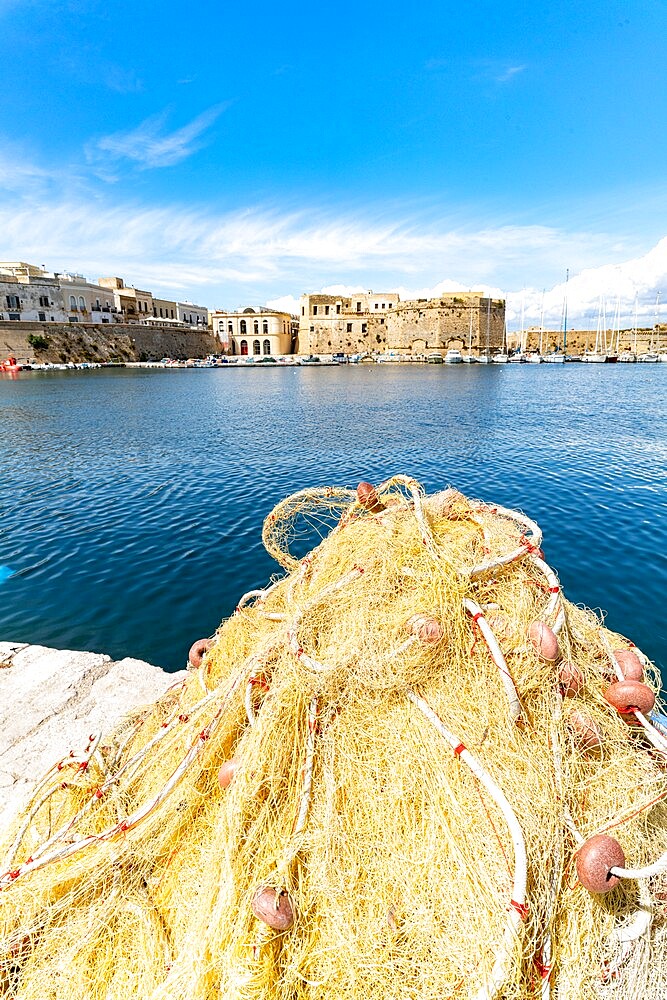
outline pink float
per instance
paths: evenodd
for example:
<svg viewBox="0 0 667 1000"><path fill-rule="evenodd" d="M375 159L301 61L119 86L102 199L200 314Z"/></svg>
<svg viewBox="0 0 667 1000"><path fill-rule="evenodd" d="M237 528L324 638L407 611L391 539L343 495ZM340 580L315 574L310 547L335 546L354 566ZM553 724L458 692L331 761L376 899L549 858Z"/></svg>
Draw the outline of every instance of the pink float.
<svg viewBox="0 0 667 1000"><path fill-rule="evenodd" d="M588 891L600 894L608 892L616 886L621 879L611 873L612 867L625 867L625 855L618 841L606 835L598 834L588 839L579 850L576 857L576 865L577 875L581 883Z"/></svg>

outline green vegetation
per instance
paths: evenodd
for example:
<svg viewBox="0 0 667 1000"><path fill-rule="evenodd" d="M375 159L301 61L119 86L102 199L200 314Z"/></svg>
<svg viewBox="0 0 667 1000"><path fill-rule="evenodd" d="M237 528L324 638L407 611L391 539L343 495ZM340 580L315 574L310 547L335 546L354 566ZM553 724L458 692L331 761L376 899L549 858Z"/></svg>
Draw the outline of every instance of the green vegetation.
<svg viewBox="0 0 667 1000"><path fill-rule="evenodd" d="M50 342L48 337L40 334L29 334L27 338L29 344L37 351L45 350L49 345Z"/></svg>

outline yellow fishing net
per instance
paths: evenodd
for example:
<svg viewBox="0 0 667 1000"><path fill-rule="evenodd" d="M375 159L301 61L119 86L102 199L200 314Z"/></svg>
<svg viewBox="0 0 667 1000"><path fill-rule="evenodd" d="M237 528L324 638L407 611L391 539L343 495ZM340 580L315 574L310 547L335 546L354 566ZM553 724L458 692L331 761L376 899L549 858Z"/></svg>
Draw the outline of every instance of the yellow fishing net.
<svg viewBox="0 0 667 1000"><path fill-rule="evenodd" d="M427 497L413 479L398 475L377 488L305 490L280 503L264 522L264 543L286 572L261 590L245 595L211 642L194 645L188 678L111 734L96 736L54 766L37 787L29 807L3 836L0 878L0 995L15 1000L218 1000L354 1000L444 1000L448 998L664 998L667 993L667 770L667 736L660 726L659 673L628 640L607 630L595 615L566 601L542 553L539 527L519 513L467 499L453 490ZM315 532L322 538L304 557L297 550Z"/></svg>

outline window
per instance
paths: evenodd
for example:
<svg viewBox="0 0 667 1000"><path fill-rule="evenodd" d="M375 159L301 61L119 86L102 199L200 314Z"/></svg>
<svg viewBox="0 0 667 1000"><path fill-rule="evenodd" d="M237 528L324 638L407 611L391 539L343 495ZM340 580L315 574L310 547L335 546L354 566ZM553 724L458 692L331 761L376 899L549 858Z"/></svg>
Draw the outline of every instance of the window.
<svg viewBox="0 0 667 1000"><path fill-rule="evenodd" d="M377 302L374 304L374 308L377 309L378 309L379 306Z"/></svg>
<svg viewBox="0 0 667 1000"><path fill-rule="evenodd" d="M96 304L95 308L99 311L101 307L100 301L98 297L96 300Z"/></svg>
<svg viewBox="0 0 667 1000"><path fill-rule="evenodd" d="M263 354L266 355L270 355L271 351L270 349L271 347L269 339L265 339L263 342Z"/></svg>
<svg viewBox="0 0 667 1000"><path fill-rule="evenodd" d="M384 325L385 323L385 319L383 318L382 317L380 321L381 325Z"/></svg>
<svg viewBox="0 0 667 1000"><path fill-rule="evenodd" d="M361 312L361 302L357 302L356 305L356 310L358 313Z"/></svg>
<svg viewBox="0 0 667 1000"><path fill-rule="evenodd" d="M159 310L160 313L160 317L163 318L163 309L161 306Z"/></svg>
<svg viewBox="0 0 667 1000"><path fill-rule="evenodd" d="M246 324L246 320L242 319L240 322L240 330L241 334L246 334L247 332Z"/></svg>
<svg viewBox="0 0 667 1000"><path fill-rule="evenodd" d="M76 297L72 295L70 295L70 309L76 311L77 307Z"/></svg>
<svg viewBox="0 0 667 1000"><path fill-rule="evenodd" d="M352 323L350 322L349 321L346 325L346 331L347 333L351 333L352 331Z"/></svg>
<svg viewBox="0 0 667 1000"><path fill-rule="evenodd" d="M301 313L302 316L306 315L305 314L305 308L306 307L302 306Z"/></svg>
<svg viewBox="0 0 667 1000"><path fill-rule="evenodd" d="M13 309L20 309L20 304L19 297L15 295L7 295L6 298L8 308Z"/></svg>
<svg viewBox="0 0 667 1000"><path fill-rule="evenodd" d="M8 313L9 319L10 320L14 320L19 321L20 319L20 313L10 312Z"/></svg>
<svg viewBox="0 0 667 1000"><path fill-rule="evenodd" d="M262 331L264 335L268 335L268 321L264 319L262 326Z"/></svg>
<svg viewBox="0 0 667 1000"><path fill-rule="evenodd" d="M341 310L341 305L339 302L336 306L336 313L339 314L340 314Z"/></svg>
<svg viewBox="0 0 667 1000"><path fill-rule="evenodd" d="M228 323L228 334L233 334L233 325L231 321L229 322Z"/></svg>
<svg viewBox="0 0 667 1000"><path fill-rule="evenodd" d="M385 303L382 303L382 309L385 309L386 307Z"/></svg>
<svg viewBox="0 0 667 1000"><path fill-rule="evenodd" d="M172 308L170 311L170 318L174 319L174 312Z"/></svg>
<svg viewBox="0 0 667 1000"><path fill-rule="evenodd" d="M366 323L362 323L361 326L361 331L362 333L366 333L367 331L367 325Z"/></svg>
<svg viewBox="0 0 667 1000"><path fill-rule="evenodd" d="M39 301L39 305L43 307L47 307L50 305L50 301L48 296L40 296Z"/></svg>
<svg viewBox="0 0 667 1000"><path fill-rule="evenodd" d="M86 311L86 304L84 299L81 295L79 298L79 307L82 312Z"/></svg>
<svg viewBox="0 0 667 1000"><path fill-rule="evenodd" d="M313 307L313 315L317 315L318 313L318 307L319 306L315 305Z"/></svg>
<svg viewBox="0 0 667 1000"><path fill-rule="evenodd" d="M241 355L246 356L248 355L248 345L247 340L241 340L240 347Z"/></svg>
<svg viewBox="0 0 667 1000"><path fill-rule="evenodd" d="M254 322L254 332L255 336L258 336L259 332L259 323L256 319Z"/></svg>
<svg viewBox="0 0 667 1000"><path fill-rule="evenodd" d="M325 307L325 315L329 315L329 312L330 308L327 304Z"/></svg>
<svg viewBox="0 0 667 1000"><path fill-rule="evenodd" d="M46 314L43 312L39 312L38 315L38 319L41 323L42 322L46 321Z"/></svg>
<svg viewBox="0 0 667 1000"><path fill-rule="evenodd" d="M253 341L253 355L258 356L261 352L261 347L260 342L258 339Z"/></svg>

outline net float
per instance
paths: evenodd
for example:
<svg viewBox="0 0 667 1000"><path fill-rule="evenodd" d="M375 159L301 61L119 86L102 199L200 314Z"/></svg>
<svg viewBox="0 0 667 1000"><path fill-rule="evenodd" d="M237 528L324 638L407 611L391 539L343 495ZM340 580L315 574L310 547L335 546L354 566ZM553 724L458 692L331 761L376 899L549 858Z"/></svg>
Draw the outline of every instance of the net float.
<svg viewBox="0 0 667 1000"><path fill-rule="evenodd" d="M563 696L568 697L574 696L582 688L584 679L582 672L576 665L570 662L566 662L560 665L559 674L559 682Z"/></svg>
<svg viewBox="0 0 667 1000"><path fill-rule="evenodd" d="M569 714L568 724L581 748L585 750L596 748L601 745L601 734L596 724L590 715L578 709Z"/></svg>
<svg viewBox="0 0 667 1000"><path fill-rule="evenodd" d="M234 757L223 763L218 772L218 781L221 789L226 789L231 783L236 774L240 764L240 758Z"/></svg>
<svg viewBox="0 0 667 1000"><path fill-rule="evenodd" d="M559 649L558 640L554 632L544 622L538 621L533 621L529 628L529 638L541 660L549 662L555 662L559 656Z"/></svg>
<svg viewBox="0 0 667 1000"><path fill-rule="evenodd" d="M252 900L251 906L253 914L271 928L278 931L287 931L294 922L294 911L288 895L285 891L278 891L272 887L262 886L256 890Z"/></svg>
<svg viewBox="0 0 667 1000"><path fill-rule="evenodd" d="M604 694L605 699L621 714L630 714L638 711L644 715L651 711L655 702L654 692L645 684L636 680L625 680L612 683Z"/></svg>
<svg viewBox="0 0 667 1000"><path fill-rule="evenodd" d="M621 879L611 873L612 867L625 867L625 856L621 845L613 838L599 833L588 839L577 852L576 859L576 868L579 881L588 891L600 894L608 892L616 886Z"/></svg>
<svg viewBox="0 0 667 1000"><path fill-rule="evenodd" d="M358 501L361 506L372 513L377 513L386 509L385 504L381 502L374 486L367 482L360 482L356 489Z"/></svg>
<svg viewBox="0 0 667 1000"><path fill-rule="evenodd" d="M192 645L189 651L188 658L189 663L193 668L197 668L201 665L204 655L214 646L214 640L210 638L203 638L195 641Z"/></svg>
<svg viewBox="0 0 667 1000"><path fill-rule="evenodd" d="M443 638L444 630L442 623L434 616L425 614L416 614L411 617L407 623L414 635L422 642L426 644L434 644L438 642Z"/></svg>
<svg viewBox="0 0 667 1000"><path fill-rule="evenodd" d="M643 681L644 670L642 662L634 651L625 649L613 650L613 655L617 662L625 679L630 680Z"/></svg>

